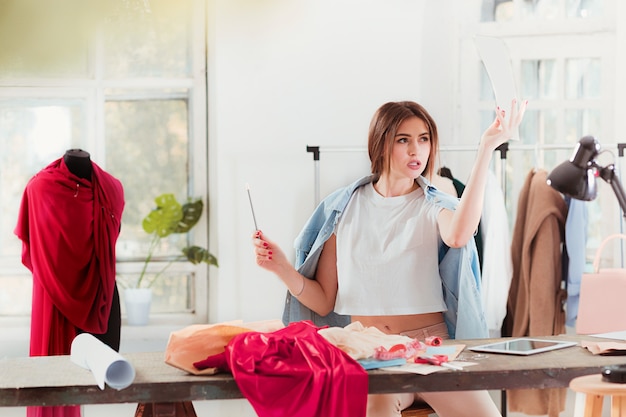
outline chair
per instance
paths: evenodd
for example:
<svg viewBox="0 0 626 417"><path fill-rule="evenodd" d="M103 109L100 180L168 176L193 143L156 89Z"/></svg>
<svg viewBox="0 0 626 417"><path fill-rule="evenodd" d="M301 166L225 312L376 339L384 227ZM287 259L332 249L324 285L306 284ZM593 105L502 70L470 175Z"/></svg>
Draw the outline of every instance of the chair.
<svg viewBox="0 0 626 417"><path fill-rule="evenodd" d="M186 402L162 403L139 403L135 413L135 417L197 417L192 401L184 401Z"/></svg>
<svg viewBox="0 0 626 417"><path fill-rule="evenodd" d="M611 416L626 416L626 384L614 383L602 381L602 374L594 374L575 378L570 381L569 387L577 393L575 416L592 417L602 417L603 400L605 396L611 396ZM584 413L580 414L579 406L584 404Z"/></svg>
<svg viewBox="0 0 626 417"><path fill-rule="evenodd" d="M435 414L435 411L427 404L423 402L416 401L409 407L401 412L401 417L426 417L432 414Z"/></svg>

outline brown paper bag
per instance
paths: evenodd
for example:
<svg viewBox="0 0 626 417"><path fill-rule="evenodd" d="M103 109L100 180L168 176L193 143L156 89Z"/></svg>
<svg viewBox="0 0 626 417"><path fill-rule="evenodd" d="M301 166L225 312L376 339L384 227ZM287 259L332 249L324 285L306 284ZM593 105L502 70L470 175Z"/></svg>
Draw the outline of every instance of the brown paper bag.
<svg viewBox="0 0 626 417"><path fill-rule="evenodd" d="M603 333L626 330L626 269L599 269L602 249L610 240L618 238L626 240L626 235L620 234L615 234L607 237L600 245L596 253L593 264L593 273L584 273L581 281L579 307L576 328L577 334L586 334Z"/></svg>
<svg viewBox="0 0 626 417"><path fill-rule="evenodd" d="M195 375L208 375L217 373L217 368L209 368L201 371L195 368L192 364L210 356L223 352L232 338L239 334L252 331L265 332L271 332L284 327L280 320L270 320L248 323L239 321L219 323L218 324L192 325L171 333L168 342L165 353L165 363Z"/></svg>

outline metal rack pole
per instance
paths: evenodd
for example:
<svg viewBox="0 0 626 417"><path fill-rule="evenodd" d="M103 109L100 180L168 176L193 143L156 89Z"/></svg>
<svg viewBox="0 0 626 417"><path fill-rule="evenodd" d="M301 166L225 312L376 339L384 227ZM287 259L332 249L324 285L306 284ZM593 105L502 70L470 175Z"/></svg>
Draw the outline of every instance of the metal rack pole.
<svg viewBox="0 0 626 417"><path fill-rule="evenodd" d="M506 142L495 149L500 152L501 166L501 189L502 189L505 201L506 201L507 192L506 171L506 163L505 163L509 149L509 144Z"/></svg>
<svg viewBox="0 0 626 417"><path fill-rule="evenodd" d="M313 153L314 165L314 189L315 207L320 203L320 160L319 162L320 156L320 146L307 146L306 148L307 152Z"/></svg>
<svg viewBox="0 0 626 417"><path fill-rule="evenodd" d="M621 183L622 174L621 176L622 166L621 159L624 155L624 150L626 147L626 143L617 143L618 153L618 158L620 158L620 162L619 165L620 169L618 171L618 176ZM620 238L620 264L621 268L624 268L624 240ZM626 213L620 213L620 234L624 233L623 228L624 230L624 219L623 215L626 215Z"/></svg>

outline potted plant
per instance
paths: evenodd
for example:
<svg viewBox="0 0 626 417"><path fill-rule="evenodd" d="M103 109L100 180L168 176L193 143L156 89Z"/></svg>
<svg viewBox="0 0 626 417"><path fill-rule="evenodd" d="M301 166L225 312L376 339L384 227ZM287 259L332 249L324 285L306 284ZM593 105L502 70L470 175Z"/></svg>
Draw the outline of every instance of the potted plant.
<svg viewBox="0 0 626 417"><path fill-rule="evenodd" d="M184 247L179 255L172 259L148 281L147 276L148 266L152 260L155 252L162 240L173 234L181 234L188 233L199 221L203 213L203 203L201 198L191 198L183 204L179 203L173 194L166 193L160 195L155 198L156 207L147 214L142 221L142 229L152 237L140 275L132 287L127 287L124 291L127 316L129 325L143 325L147 324L152 295L151 286L158 278L162 274L174 263L185 259L193 264L205 263L209 265L218 266L217 258L206 249L198 246L190 246Z"/></svg>

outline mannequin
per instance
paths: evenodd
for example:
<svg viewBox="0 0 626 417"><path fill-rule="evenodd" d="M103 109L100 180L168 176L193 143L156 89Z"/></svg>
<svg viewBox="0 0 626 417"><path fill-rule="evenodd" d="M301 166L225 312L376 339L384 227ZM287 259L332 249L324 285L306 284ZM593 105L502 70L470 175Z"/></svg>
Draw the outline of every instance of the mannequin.
<svg viewBox="0 0 626 417"><path fill-rule="evenodd" d="M33 287L30 340L30 356L70 355L71 343L77 334L84 332L92 334L115 350L119 350L121 322L119 296L116 286L116 266L115 245L119 235L124 204L124 194L121 182L91 161L89 153L79 149L70 149L61 157L52 162L32 177L24 190L15 233L22 241L22 262L33 274ZM27 417L80 417L80 406L64 406L42 407L27 407Z"/></svg>
<svg viewBox="0 0 626 417"><path fill-rule="evenodd" d="M121 309L118 289L115 285L110 315L108 323L107 333L101 334L92 334L98 339L113 349L119 352L121 325ZM81 149L69 149L64 154L63 159L70 172L82 179L86 179L91 181L92 171L92 166L89 153ZM77 329L77 333L83 333L83 330Z"/></svg>

